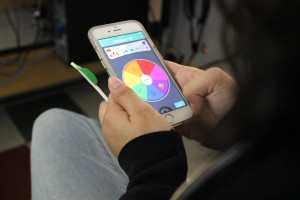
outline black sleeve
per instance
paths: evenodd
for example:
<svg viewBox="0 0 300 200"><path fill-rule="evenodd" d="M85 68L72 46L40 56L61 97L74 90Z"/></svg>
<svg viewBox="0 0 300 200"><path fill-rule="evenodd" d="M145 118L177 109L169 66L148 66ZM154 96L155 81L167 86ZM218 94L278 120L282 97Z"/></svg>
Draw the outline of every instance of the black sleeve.
<svg viewBox="0 0 300 200"><path fill-rule="evenodd" d="M169 199L180 184L185 181L187 173L187 164L186 155L181 135L174 131L162 131L141 136L129 142L121 151L118 158L120 165L127 174L129 178L129 182L126 193L119 199L132 199L130 200L139 199Z"/></svg>

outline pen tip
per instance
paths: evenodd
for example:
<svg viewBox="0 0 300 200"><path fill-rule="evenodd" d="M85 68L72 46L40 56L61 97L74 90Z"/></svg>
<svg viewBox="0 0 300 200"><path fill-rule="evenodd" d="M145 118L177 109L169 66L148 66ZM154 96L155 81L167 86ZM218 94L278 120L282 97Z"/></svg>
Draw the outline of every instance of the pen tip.
<svg viewBox="0 0 300 200"><path fill-rule="evenodd" d="M81 67L73 62L72 62L69 64L78 70L82 68Z"/></svg>
<svg viewBox="0 0 300 200"><path fill-rule="evenodd" d="M77 65L73 62L71 62L70 65L74 67Z"/></svg>

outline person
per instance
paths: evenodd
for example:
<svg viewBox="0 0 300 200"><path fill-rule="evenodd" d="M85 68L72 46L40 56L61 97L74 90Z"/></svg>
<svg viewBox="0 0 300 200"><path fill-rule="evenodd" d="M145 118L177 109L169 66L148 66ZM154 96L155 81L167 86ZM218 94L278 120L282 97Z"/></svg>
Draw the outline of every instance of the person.
<svg viewBox="0 0 300 200"><path fill-rule="evenodd" d="M299 14L299 1L289 1L281 0L267 1L239 0L231 7L226 7L224 2L218 1L226 20L237 30L236 38L243 46L235 63L239 65L237 78L216 67L204 70L166 61L167 66L181 87L184 94L190 103L195 116L192 122L180 127L172 128L168 122L148 104L138 98L136 94L121 81L114 77L109 78L108 85L110 92L108 101L100 104L99 121L72 112L59 109L52 109L41 114L34 123L31 156L32 199L243 199L299 199L299 157L297 152L300 142L296 139L298 118L293 115L292 111L296 111L298 106L297 87L298 45L299 30L298 26ZM187 181L187 161L182 136L197 140L209 147L221 150L222 154L218 160L200 176L196 177L191 181Z"/></svg>

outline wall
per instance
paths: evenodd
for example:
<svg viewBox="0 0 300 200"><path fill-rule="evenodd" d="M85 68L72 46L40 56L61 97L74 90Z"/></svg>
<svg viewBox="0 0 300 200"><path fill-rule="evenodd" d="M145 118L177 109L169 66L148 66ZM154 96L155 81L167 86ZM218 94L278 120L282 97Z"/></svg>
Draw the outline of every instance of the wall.
<svg viewBox="0 0 300 200"><path fill-rule="evenodd" d="M187 59L192 53L191 47L190 34L190 23L183 13L183 0L173 0L172 2L170 20L170 26L164 31L164 35L163 44L161 50L162 54L166 57L166 53L172 50L177 57L183 56L185 58L183 63L186 63ZM223 43L223 34L224 22L223 18L218 10L217 6L212 1L209 12L202 38L201 42L199 44L199 51L193 60L190 64L191 66L200 67L206 64L219 59L223 58L225 55L222 47ZM222 63L217 66L231 73L228 63ZM201 10L200 4L202 0L198 0L196 5L199 10ZM230 27L228 27L229 35L229 45L231 40ZM208 49L207 53L203 53L202 51L204 47Z"/></svg>

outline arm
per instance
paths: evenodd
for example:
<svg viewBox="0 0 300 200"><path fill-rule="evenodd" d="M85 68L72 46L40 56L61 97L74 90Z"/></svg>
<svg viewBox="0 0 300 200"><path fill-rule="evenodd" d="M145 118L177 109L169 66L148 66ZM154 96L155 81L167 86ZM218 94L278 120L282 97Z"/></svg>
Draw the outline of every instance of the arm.
<svg viewBox="0 0 300 200"><path fill-rule="evenodd" d="M129 184L126 192L121 199L154 199L169 198L180 184L185 180L187 172L187 164L183 145L181 135L173 131L171 125L166 121L164 117L148 104L140 99L132 90L116 78L109 78L109 86L110 94L107 102L102 102L100 106L99 118L102 125L103 134L109 146L114 154L118 157L120 165L129 176Z"/></svg>
<svg viewBox="0 0 300 200"><path fill-rule="evenodd" d="M137 138L128 143L122 150L119 156L119 162L121 166L127 174L129 178L129 184L127 188L127 192L123 195L121 199L169 199L171 196L181 183L185 181L187 172L187 166L186 157L182 141L182 137L177 133L173 131L166 131L162 132L157 132L152 134L148 134Z"/></svg>

